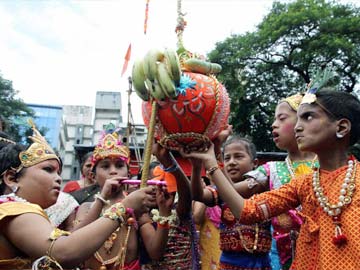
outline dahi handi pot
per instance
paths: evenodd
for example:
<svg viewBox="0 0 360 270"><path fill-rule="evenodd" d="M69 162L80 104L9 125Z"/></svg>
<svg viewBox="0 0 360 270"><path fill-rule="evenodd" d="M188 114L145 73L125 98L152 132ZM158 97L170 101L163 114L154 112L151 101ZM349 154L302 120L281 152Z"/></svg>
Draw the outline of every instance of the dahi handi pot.
<svg viewBox="0 0 360 270"><path fill-rule="evenodd" d="M176 150L184 146L185 150L194 151L202 150L209 147L210 143L218 134L221 131L227 126L230 109L230 101L225 87L213 76L209 76L198 73L184 72L182 76L187 76L194 84L190 87L186 88L186 91L173 99L156 100L158 108L157 109L154 135L156 140L163 146L172 150ZM143 101L142 106L142 112L145 125L149 127L152 106L150 101Z"/></svg>

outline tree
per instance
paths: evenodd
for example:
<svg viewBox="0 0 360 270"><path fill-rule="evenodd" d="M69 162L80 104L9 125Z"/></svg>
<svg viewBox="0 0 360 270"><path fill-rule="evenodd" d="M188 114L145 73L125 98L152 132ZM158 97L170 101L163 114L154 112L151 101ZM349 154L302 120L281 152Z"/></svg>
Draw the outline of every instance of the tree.
<svg viewBox="0 0 360 270"><path fill-rule="evenodd" d="M1 109L0 114L0 118L2 125L2 129L8 134L16 141L20 142L26 140L22 138L24 138L29 131L25 123L27 122L24 120L30 117L34 117L34 112L20 99L15 96L19 93L13 89L12 81L3 78L0 73L0 107Z"/></svg>
<svg viewBox="0 0 360 270"><path fill-rule="evenodd" d="M284 97L297 92L303 92L317 68L332 65L338 75L334 81L342 91L355 92L359 91L360 53L360 8L350 5L339 4L333 1L319 0L298 0L290 3L274 2L270 12L257 27L256 31L242 35L233 35L225 40L217 43L215 48L208 56L210 61L222 64L223 70L218 77L225 84L231 99L231 110L230 121L233 125L235 132L252 137L259 150L266 151L277 150L271 140L271 125L276 104Z"/></svg>

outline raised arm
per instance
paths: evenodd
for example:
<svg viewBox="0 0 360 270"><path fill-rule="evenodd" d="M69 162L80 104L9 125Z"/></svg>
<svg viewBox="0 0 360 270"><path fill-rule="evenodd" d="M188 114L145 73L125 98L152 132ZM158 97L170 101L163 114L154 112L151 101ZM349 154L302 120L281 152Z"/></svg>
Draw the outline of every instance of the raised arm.
<svg viewBox="0 0 360 270"><path fill-rule="evenodd" d="M233 185L232 185L219 167L217 161L214 150L214 145L212 144L209 149L205 152L196 152L186 153L182 150L181 153L184 157L190 158L194 158L202 160L202 161L210 179L217 187L218 192L223 200L228 204L233 213L236 218L240 217L244 202L243 198L235 189Z"/></svg>
<svg viewBox="0 0 360 270"><path fill-rule="evenodd" d="M31 213L22 214L12 218L7 222L2 225L3 233L9 241L23 253L27 255L31 258L38 258L47 254L52 257L65 267L74 267L86 259L99 249L112 232L120 225L124 223L129 215L125 213L121 214L121 209L133 208L137 212L147 211L149 205L152 200L152 188L150 187L131 193L122 203L124 208L120 207L121 205L117 204L116 213L111 213L106 217L102 217L82 228L75 231L67 236L61 236L53 242L50 240L50 236L54 231L54 229L48 220L39 214Z"/></svg>

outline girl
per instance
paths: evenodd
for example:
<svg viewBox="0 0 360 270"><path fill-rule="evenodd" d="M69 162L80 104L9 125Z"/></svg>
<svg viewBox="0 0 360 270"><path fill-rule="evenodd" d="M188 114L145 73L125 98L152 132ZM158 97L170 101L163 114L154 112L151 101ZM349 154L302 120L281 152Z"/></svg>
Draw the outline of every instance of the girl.
<svg viewBox="0 0 360 270"><path fill-rule="evenodd" d="M271 241L270 226L270 222L261 223L249 226L241 224L233 215L230 210L228 205L220 202L216 190L212 187L208 186L204 189L202 188L200 178L201 163L196 160L192 159L193 166L192 181L192 189L194 200L203 202L209 206L220 204L222 208L222 212L220 228L220 246L222 250L220 261L220 269L234 269L238 270L245 269L270 269L270 262L268 253L270 249ZM258 161L256 157L256 149L252 142L245 138L234 136L225 142L223 157L225 174L229 180L225 180L233 185L242 181L245 173L256 168ZM208 171L209 177L214 172Z"/></svg>
<svg viewBox="0 0 360 270"><path fill-rule="evenodd" d="M250 187L254 187L258 186L260 192L267 190L267 186L271 189L277 189L284 184L288 183L293 177L303 174L311 173L311 167L318 166L316 156L312 153L300 151L296 142L294 129L297 119L296 113L302 99L303 95L299 94L295 94L280 101L277 106L275 112L275 119L272 125L272 132L275 144L280 149L287 151L287 156L285 161L276 161L268 162L258 168L254 171L246 173L245 176L248 180L248 186L237 187L237 191L243 194ZM302 222L296 210L290 210L290 211L272 219L273 233L273 240L271 254L271 262L273 270L288 269L292 263L293 255L295 251L295 242Z"/></svg>
<svg viewBox="0 0 360 270"><path fill-rule="evenodd" d="M235 216L245 223L253 223L273 217L301 205L302 209L301 214L303 221L297 242L295 259L290 269L302 270L315 269L346 269L351 270L360 269L360 263L358 257L358 251L360 247L360 236L357 230L359 213L358 204L360 197L360 193L355 190L355 186L360 184L360 170L356 158L348 154L348 149L360 139L360 101L354 96L345 92L339 92L333 89L322 89L318 87L310 89L303 99L297 113L298 119L295 128L295 135L300 151L314 152L318 157L320 168L314 169L313 173L297 177L278 189L256 195L247 200L237 193L218 168L212 146L206 153L193 153L184 156L201 158L206 169L212 172L211 177L216 185L221 196L229 205Z"/></svg>
<svg viewBox="0 0 360 270"><path fill-rule="evenodd" d="M19 144L11 143L1 148L0 153L0 200L0 269L29 269L34 261L33 269L62 269L61 265L71 268L76 266L95 252L116 228L124 224L132 212L131 207L135 213L139 214L150 206L151 194L151 188L144 189L133 193L121 203L114 204L111 210L105 212L103 217L84 227L70 234L55 228L51 224L43 209L47 208L55 203L59 195L61 179L61 161L31 122L34 134L30 139L34 142L27 148Z"/></svg>

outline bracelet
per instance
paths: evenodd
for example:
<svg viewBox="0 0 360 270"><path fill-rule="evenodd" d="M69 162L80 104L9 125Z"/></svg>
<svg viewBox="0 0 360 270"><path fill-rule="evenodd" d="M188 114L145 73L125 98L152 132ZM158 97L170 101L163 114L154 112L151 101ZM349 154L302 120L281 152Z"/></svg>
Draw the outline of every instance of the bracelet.
<svg viewBox="0 0 360 270"><path fill-rule="evenodd" d="M160 216L159 214L159 210L155 209L152 209L151 212L152 216L153 214L152 220L160 224L165 225L166 223L170 225L170 224L174 224L177 218L176 210L172 210L170 216Z"/></svg>
<svg viewBox="0 0 360 270"><path fill-rule="evenodd" d="M166 229L170 229L170 226L168 222L166 222L163 224L159 222L157 222L157 228Z"/></svg>
<svg viewBox="0 0 360 270"><path fill-rule="evenodd" d="M178 163L175 161L170 167L166 168L161 164L160 163L160 167L164 172L168 172L170 173L175 171L179 169Z"/></svg>
<svg viewBox="0 0 360 270"><path fill-rule="evenodd" d="M216 189L210 186L206 186L205 188L211 192L213 197L213 201L214 205L218 205L218 193Z"/></svg>
<svg viewBox="0 0 360 270"><path fill-rule="evenodd" d="M220 166L216 165L212 167L210 167L210 168L206 170L206 174L209 176L212 176L217 169L219 169L219 167Z"/></svg>
<svg viewBox="0 0 360 270"><path fill-rule="evenodd" d="M170 173L175 171L179 169L179 166L176 160L172 154L170 152L170 156L172 163L172 165L170 167L166 168L161 164L160 163L160 168L165 172L170 172Z"/></svg>
<svg viewBox="0 0 360 270"><path fill-rule="evenodd" d="M124 217L126 216L127 210L123 204L119 202L112 205L112 206L105 210L104 214L103 215L104 218L108 218L112 220L117 221L119 222L120 226L125 223Z"/></svg>
<svg viewBox="0 0 360 270"><path fill-rule="evenodd" d="M105 205L109 205L112 203L108 200L106 200L99 194L101 193L98 193L94 195L94 199L98 199L99 200Z"/></svg>

